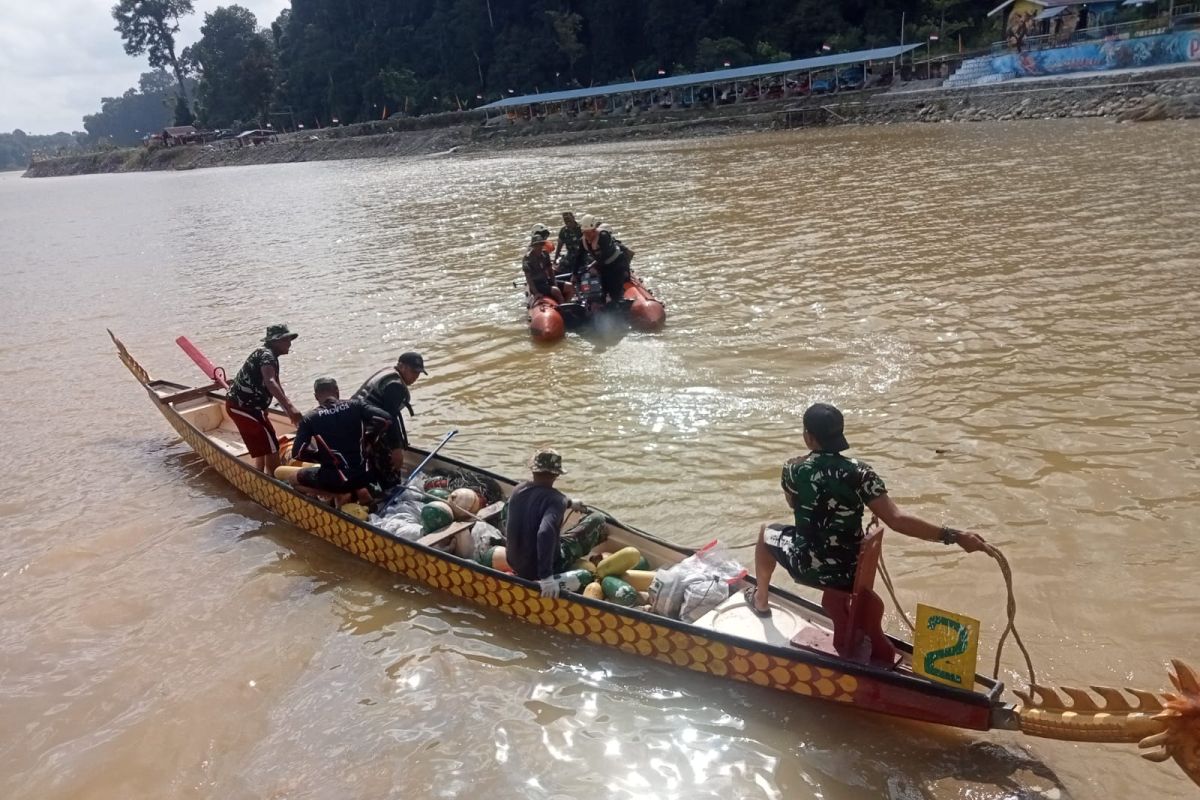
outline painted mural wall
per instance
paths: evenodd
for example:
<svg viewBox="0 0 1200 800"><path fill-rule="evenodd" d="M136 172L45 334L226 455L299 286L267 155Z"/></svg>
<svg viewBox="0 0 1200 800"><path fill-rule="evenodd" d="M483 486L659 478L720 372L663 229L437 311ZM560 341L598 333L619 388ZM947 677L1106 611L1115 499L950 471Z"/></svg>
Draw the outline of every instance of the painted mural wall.
<svg viewBox="0 0 1200 800"><path fill-rule="evenodd" d="M1200 30L1138 38L1089 42L1065 47L995 56L991 61L991 70L998 74L1019 77L1046 76L1073 72L1118 69L1200 61Z"/></svg>

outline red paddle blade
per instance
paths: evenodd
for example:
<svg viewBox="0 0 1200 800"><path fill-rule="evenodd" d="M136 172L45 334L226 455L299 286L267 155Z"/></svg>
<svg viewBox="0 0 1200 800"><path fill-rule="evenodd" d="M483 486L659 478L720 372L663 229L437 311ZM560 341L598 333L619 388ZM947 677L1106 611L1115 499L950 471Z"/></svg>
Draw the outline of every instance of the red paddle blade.
<svg viewBox="0 0 1200 800"><path fill-rule="evenodd" d="M180 336L175 341L211 381L219 384L224 388L228 388L228 383L223 369L214 365L201 351L184 336Z"/></svg>

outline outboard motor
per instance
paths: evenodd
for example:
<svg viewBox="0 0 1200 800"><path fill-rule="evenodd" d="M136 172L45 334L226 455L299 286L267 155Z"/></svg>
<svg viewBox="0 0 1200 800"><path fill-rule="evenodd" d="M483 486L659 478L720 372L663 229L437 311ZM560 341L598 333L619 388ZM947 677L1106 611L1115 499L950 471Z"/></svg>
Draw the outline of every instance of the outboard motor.
<svg viewBox="0 0 1200 800"><path fill-rule="evenodd" d="M602 284L598 275L594 274L592 270L588 269L582 271L579 278L579 289L577 297L580 301L588 303L597 303L602 301L604 297L604 292Z"/></svg>

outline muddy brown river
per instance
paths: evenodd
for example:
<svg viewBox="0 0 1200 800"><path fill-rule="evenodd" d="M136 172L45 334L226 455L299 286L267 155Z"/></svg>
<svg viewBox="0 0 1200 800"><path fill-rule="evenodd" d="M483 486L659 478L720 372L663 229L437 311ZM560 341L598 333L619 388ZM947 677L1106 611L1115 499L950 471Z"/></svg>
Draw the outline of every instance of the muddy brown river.
<svg viewBox="0 0 1200 800"><path fill-rule="evenodd" d="M564 638L375 569L274 517L238 494L178 441L116 358L104 328L112 328L156 377L197 383L201 375L172 342L183 333L232 372L274 321L301 333L281 372L292 398L311 406L311 379L329 373L353 385L409 348L424 352L430 374L414 387L413 441L426 446L458 427L447 453L518 478L532 449L551 442L565 454L563 488L633 524L683 544L751 542L760 521L788 516L777 482L781 462L802 450L800 412L813 400L842 406L854 454L874 464L901 505L929 518L979 530L1004 550L1015 568L1020 628L1044 682L1165 688L1168 657L1200 662L1196 599L1200 561L1200 375L1199 138L1195 122L1118 125L1100 120L857 128L411 160L355 161L38 180L0 175L0 376L8 397L0 513L0 798L412 798L416 797L929 799L1196 797L1175 766L1143 763L1129 746L1095 746L933 729L723 681ZM633 265L669 307L666 331L531 343L513 278L528 229L567 208L601 215L638 254ZM891 535L884 546L901 601L952 609L982 620L980 671L987 671L1004 621L1005 584L991 559ZM1000 677L1023 686L1022 659L1010 648Z"/></svg>

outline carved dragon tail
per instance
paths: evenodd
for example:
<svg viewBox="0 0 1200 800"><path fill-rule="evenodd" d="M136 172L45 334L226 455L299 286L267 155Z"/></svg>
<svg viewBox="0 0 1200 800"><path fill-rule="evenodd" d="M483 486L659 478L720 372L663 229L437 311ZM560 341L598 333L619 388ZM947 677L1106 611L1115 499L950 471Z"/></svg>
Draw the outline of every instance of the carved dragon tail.
<svg viewBox="0 0 1200 800"><path fill-rule="evenodd" d="M1200 683L1195 672L1181 661L1172 660L1175 672L1169 676L1178 693L1154 693L1133 689L1120 690L1109 687L1091 687L1091 691L1069 687L1055 689L1034 685L1029 693L1017 692L1023 703L1016 711L1021 732L1028 735L1062 740L1117 743L1139 743L1139 747L1148 751L1142 756L1158 763L1172 758L1192 780L1200 786Z"/></svg>
<svg viewBox="0 0 1200 800"><path fill-rule="evenodd" d="M122 341L109 329L107 332L117 348L120 359L133 375L144 385L150 383L150 377L146 371L127 350Z"/></svg>

